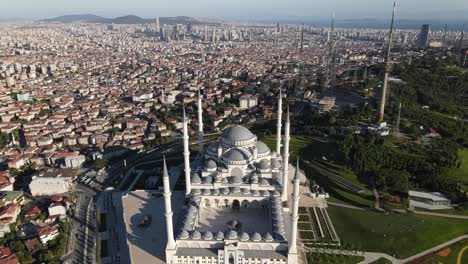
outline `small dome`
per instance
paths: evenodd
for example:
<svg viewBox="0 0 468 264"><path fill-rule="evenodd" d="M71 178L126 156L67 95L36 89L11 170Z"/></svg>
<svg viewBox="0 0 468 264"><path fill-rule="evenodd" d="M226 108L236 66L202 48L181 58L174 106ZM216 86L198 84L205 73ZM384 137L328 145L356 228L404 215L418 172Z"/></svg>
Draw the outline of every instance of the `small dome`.
<svg viewBox="0 0 468 264"><path fill-rule="evenodd" d="M222 184L223 183L227 184L228 183L228 179L227 178L223 178L222 180Z"/></svg>
<svg viewBox="0 0 468 264"><path fill-rule="evenodd" d="M215 195L219 195L220 193L221 192L217 189L213 189L215 190L212 190L212 194Z"/></svg>
<svg viewBox="0 0 468 264"><path fill-rule="evenodd" d="M271 163L273 168L277 169L281 167L281 163L277 160L279 159L273 158L272 157L272 161Z"/></svg>
<svg viewBox="0 0 468 264"><path fill-rule="evenodd" d="M279 227L275 227L274 230L276 233L280 234L284 234L285 232L285 230L283 226L277 226Z"/></svg>
<svg viewBox="0 0 468 264"><path fill-rule="evenodd" d="M211 159L206 163L206 168L209 169L216 169L217 167L217 165L215 161Z"/></svg>
<svg viewBox="0 0 468 264"><path fill-rule="evenodd" d="M264 237L264 240L268 242L270 242L274 240L271 234L270 233L266 233Z"/></svg>
<svg viewBox="0 0 468 264"><path fill-rule="evenodd" d="M262 178L260 182L260 185L263 186L268 186L269 184L269 183L268 179L264 178Z"/></svg>
<svg viewBox="0 0 468 264"><path fill-rule="evenodd" d="M241 191L242 190L238 187L233 187L231 191L233 192L231 193L240 193Z"/></svg>
<svg viewBox="0 0 468 264"><path fill-rule="evenodd" d="M262 193L262 196L266 197L270 196L270 195L269 191L265 190L264 190L260 193Z"/></svg>
<svg viewBox="0 0 468 264"><path fill-rule="evenodd" d="M215 237L216 240L223 240L224 238L224 233L222 232L218 232Z"/></svg>
<svg viewBox="0 0 468 264"><path fill-rule="evenodd" d="M262 236L258 233L257 232L252 235L252 240L256 242L260 241L262 240Z"/></svg>
<svg viewBox="0 0 468 264"><path fill-rule="evenodd" d="M222 138L224 139L232 141L244 141L249 140L255 138L255 135L246 128L241 126L235 126L227 128L223 131Z"/></svg>
<svg viewBox="0 0 468 264"><path fill-rule="evenodd" d="M200 189L193 189L192 192L193 195L200 195L201 193Z"/></svg>
<svg viewBox="0 0 468 264"><path fill-rule="evenodd" d="M179 233L178 238L181 239L188 239L189 237L189 233L185 230L183 230Z"/></svg>
<svg viewBox="0 0 468 264"><path fill-rule="evenodd" d="M250 194L250 190L246 188L242 188L241 190L243 194Z"/></svg>
<svg viewBox="0 0 468 264"><path fill-rule="evenodd" d="M195 230L194 232L193 230L191 237L192 239L196 239L196 240L201 238L201 233L199 231Z"/></svg>
<svg viewBox="0 0 468 264"><path fill-rule="evenodd" d="M260 141L257 141L256 145L258 153L261 154L265 154L270 152L270 150L266 144Z"/></svg>
<svg viewBox="0 0 468 264"><path fill-rule="evenodd" d="M209 231L208 231L204 233L203 238L205 240L209 240L213 239L213 234Z"/></svg>
<svg viewBox="0 0 468 264"><path fill-rule="evenodd" d="M204 178L203 181L204 183L209 184L213 182L213 178L210 176L208 176Z"/></svg>
<svg viewBox="0 0 468 264"><path fill-rule="evenodd" d="M195 173L192 178L192 183L199 184L201 183L201 179L200 176L196 173Z"/></svg>
<svg viewBox="0 0 468 264"><path fill-rule="evenodd" d="M246 232L242 232L240 235L240 239L241 241L245 241L249 240L250 237L249 236Z"/></svg>
<svg viewBox="0 0 468 264"><path fill-rule="evenodd" d="M211 195L211 190L209 189L204 189L203 191L203 195Z"/></svg>
<svg viewBox="0 0 468 264"><path fill-rule="evenodd" d="M241 184L242 182L242 178L239 176L235 176L231 178L231 183L234 184Z"/></svg>
<svg viewBox="0 0 468 264"><path fill-rule="evenodd" d="M257 164L257 168L259 168L261 170L268 170L270 167L268 160L264 159L263 159Z"/></svg>
<svg viewBox="0 0 468 264"><path fill-rule="evenodd" d="M236 231L232 230L231 230L227 232L227 238L230 239L236 239L238 236Z"/></svg>
<svg viewBox="0 0 468 264"><path fill-rule="evenodd" d="M226 195L230 193L228 188L222 188L221 190L221 194Z"/></svg>
<svg viewBox="0 0 468 264"><path fill-rule="evenodd" d="M257 190L253 190L252 193L253 196L256 197L260 196L260 192Z"/></svg>
<svg viewBox="0 0 468 264"><path fill-rule="evenodd" d="M273 193L273 197L279 197L281 195L279 191L277 190L276 189Z"/></svg>

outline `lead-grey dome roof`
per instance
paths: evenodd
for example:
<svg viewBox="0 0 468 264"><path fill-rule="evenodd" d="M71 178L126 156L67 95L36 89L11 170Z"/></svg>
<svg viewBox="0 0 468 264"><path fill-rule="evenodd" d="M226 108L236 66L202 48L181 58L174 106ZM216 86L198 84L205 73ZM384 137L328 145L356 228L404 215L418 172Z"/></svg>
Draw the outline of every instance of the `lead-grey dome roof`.
<svg viewBox="0 0 468 264"><path fill-rule="evenodd" d="M217 168L217 165L215 161L211 159L207 162L206 167L208 169L213 169Z"/></svg>
<svg viewBox="0 0 468 264"><path fill-rule="evenodd" d="M233 148L235 149L231 149L222 155L223 159L227 161L245 161L249 159L249 156L247 152L237 148Z"/></svg>
<svg viewBox="0 0 468 264"><path fill-rule="evenodd" d="M222 138L232 141L244 141L252 139L256 136L250 131L246 128L241 126L234 126L232 127L227 128L223 131Z"/></svg>
<svg viewBox="0 0 468 264"><path fill-rule="evenodd" d="M262 142L258 141L257 141L256 145L257 149L257 152L260 154L262 154L270 152L270 150L266 144Z"/></svg>

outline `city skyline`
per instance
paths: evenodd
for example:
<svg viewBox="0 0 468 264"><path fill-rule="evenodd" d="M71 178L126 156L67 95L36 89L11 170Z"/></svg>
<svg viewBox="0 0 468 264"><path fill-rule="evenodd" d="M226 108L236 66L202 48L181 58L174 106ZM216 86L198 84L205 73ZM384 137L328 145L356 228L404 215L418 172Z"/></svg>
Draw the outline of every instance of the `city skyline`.
<svg viewBox="0 0 468 264"><path fill-rule="evenodd" d="M61 1L53 0L42 1L39 5L36 1L26 0L21 0L10 4L0 10L0 20L16 19L40 19L62 15L92 13L98 15L114 17L131 14L149 18L160 16L185 16L228 19L229 20L268 20L273 18L283 20L319 20L329 18L331 13L335 12L338 18L347 19L378 18L387 17L393 1L373 1L367 0L349 1L337 0L327 1L326 5L316 0L310 1L296 0L285 3L278 1L269 1L261 0L253 2L244 0L219 2L211 0L202 0L195 3L186 0L174 2L139 0L125 3L105 0L98 3L88 0L77 3L69 3L65 4ZM433 0L426 1L417 0L409 2L398 1L397 14L400 19L440 19L449 20L464 19L464 15L468 10L468 5L461 0L451 1L450 5Z"/></svg>

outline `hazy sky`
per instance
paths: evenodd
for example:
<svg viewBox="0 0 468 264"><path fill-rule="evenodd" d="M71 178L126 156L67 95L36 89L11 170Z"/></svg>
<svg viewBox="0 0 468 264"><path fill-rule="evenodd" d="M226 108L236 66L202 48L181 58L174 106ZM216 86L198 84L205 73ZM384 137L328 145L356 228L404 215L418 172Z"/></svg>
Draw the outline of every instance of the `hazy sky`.
<svg viewBox="0 0 468 264"><path fill-rule="evenodd" d="M208 17L232 19L249 19L258 18L262 19L281 18L299 18L311 20L328 18L333 10L338 18L344 19L353 18L389 18L393 0L0 0L0 19L13 18L31 18L35 19L70 14L89 13L111 17L129 14L133 14L148 18L159 16L172 16L183 15L195 17ZM468 0L398 0L398 18L437 19L459 19L468 18Z"/></svg>

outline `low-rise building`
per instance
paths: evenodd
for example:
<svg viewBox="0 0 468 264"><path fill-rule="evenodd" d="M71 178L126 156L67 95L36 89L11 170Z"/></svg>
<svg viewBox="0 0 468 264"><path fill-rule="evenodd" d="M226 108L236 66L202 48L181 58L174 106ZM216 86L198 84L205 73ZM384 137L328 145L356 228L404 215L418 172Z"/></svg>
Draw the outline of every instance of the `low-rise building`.
<svg viewBox="0 0 468 264"><path fill-rule="evenodd" d="M36 231L38 237L42 244L46 244L49 241L54 239L59 235L59 231L58 228L50 226L51 225L46 225L46 226L39 228Z"/></svg>
<svg viewBox="0 0 468 264"><path fill-rule="evenodd" d="M69 169L47 169L49 170L39 172L32 176L32 180L29 185L32 196L41 195L50 195L66 193L69 191L74 175L75 170Z"/></svg>

